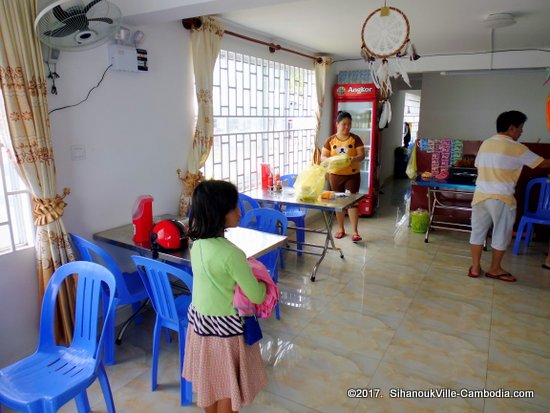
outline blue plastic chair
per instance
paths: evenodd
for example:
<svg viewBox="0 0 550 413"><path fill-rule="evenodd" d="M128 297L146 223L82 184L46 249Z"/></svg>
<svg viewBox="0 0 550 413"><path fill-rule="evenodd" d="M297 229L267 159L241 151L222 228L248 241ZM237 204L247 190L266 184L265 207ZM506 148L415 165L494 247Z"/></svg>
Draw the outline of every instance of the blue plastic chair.
<svg viewBox="0 0 550 413"><path fill-rule="evenodd" d="M526 186L524 201L524 212L519 223L513 249L513 254L519 254L522 235L525 230L525 247L529 247L535 224L550 225L550 178L543 177L531 179ZM530 206L531 193L538 188L539 194L536 208L534 212Z"/></svg>
<svg viewBox="0 0 550 413"><path fill-rule="evenodd" d="M131 256L141 276L147 290L156 313L156 318L153 337L153 342L151 387L153 392L157 387L157 377L160 343L162 328L172 330L178 333L179 341L181 406L192 404L192 384L181 376L185 351L185 343L188 324L187 311L191 301L191 295L181 295L174 299L169 277L171 275L183 282L191 293L193 281L192 276L184 270L156 260L139 256Z"/></svg>
<svg viewBox="0 0 550 413"><path fill-rule="evenodd" d="M101 355L106 333L107 324L114 316L114 305L116 284L114 276L104 267L94 263L75 261L63 265L55 271L47 286L43 299L41 312L39 342L35 353L19 361L0 370L0 404L16 410L31 413L53 413L74 398L79 413L89 413L90 409L86 389L99 378L108 413L115 413L115 408L109 383L103 363ZM56 345L54 334L54 324L58 294L65 279L75 276L76 293L74 326L72 343L67 347ZM106 316L102 319L102 310Z"/></svg>
<svg viewBox="0 0 550 413"><path fill-rule="evenodd" d="M79 253L81 259L85 261L94 262L104 266L114 275L117 282L117 287L115 303L115 307L131 304L135 316L139 310L148 298L148 295L142 281L137 272L127 273L123 273L120 268L111 256L103 249L99 246L81 237L71 233L70 236L72 241ZM115 338L115 321L113 317L108 327L105 346L105 364L110 365L115 363L114 348L115 341L120 344L120 341ZM141 318L134 318L137 324L141 322Z"/></svg>
<svg viewBox="0 0 550 413"><path fill-rule="evenodd" d="M282 211L289 221L294 222L296 227L305 227L305 223L306 209L295 206L290 205L286 205L282 210ZM298 257L302 255L303 244L305 241L305 230L296 230L297 252ZM281 182L287 187L293 188L298 175L296 174L287 174L282 176L281 177Z"/></svg>
<svg viewBox="0 0 550 413"><path fill-rule="evenodd" d="M241 226L275 234L286 235L287 231L288 221L284 214L274 209L268 208L256 208L248 211L243 218L241 222ZM264 264L268 270L275 283L278 283L278 259L280 255L280 247L265 254L257 259ZM279 303L276 304L276 319L280 320L280 312Z"/></svg>
<svg viewBox="0 0 550 413"><path fill-rule="evenodd" d="M249 196L241 193L239 193L238 205L241 212L241 224L243 218L248 211L255 208L260 208L260 206L258 202Z"/></svg>

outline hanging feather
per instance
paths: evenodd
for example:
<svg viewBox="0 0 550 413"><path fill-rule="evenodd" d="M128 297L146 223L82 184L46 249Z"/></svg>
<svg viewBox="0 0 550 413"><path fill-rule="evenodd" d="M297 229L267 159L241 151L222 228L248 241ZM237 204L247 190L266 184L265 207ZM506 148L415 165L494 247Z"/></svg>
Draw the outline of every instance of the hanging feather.
<svg viewBox="0 0 550 413"><path fill-rule="evenodd" d="M363 59L367 62L374 62L375 59L369 54L365 44L363 43L361 47L361 55Z"/></svg>
<svg viewBox="0 0 550 413"><path fill-rule="evenodd" d="M388 63L387 59L383 59L381 63L376 72L380 86L379 89L381 93L381 97L386 100L392 94L390 78L389 77L389 70Z"/></svg>
<svg viewBox="0 0 550 413"><path fill-rule="evenodd" d="M387 122L387 112L385 102L383 102L381 106L381 112L378 124L378 128L381 129L382 129L386 126Z"/></svg>
<svg viewBox="0 0 550 413"><path fill-rule="evenodd" d="M408 47L410 43L410 40L407 40L401 49L397 52L396 57L403 57L407 56L408 52Z"/></svg>
<svg viewBox="0 0 550 413"><path fill-rule="evenodd" d="M394 62L396 69L397 75L394 77L398 77L401 76L401 77L406 84L410 87L411 87L409 77L407 72L404 68L402 63L400 59L395 59Z"/></svg>
<svg viewBox="0 0 550 413"><path fill-rule="evenodd" d="M415 61L419 59L421 57L416 52L414 45L413 46L411 42L411 44L410 51L411 49L410 59L411 61Z"/></svg>

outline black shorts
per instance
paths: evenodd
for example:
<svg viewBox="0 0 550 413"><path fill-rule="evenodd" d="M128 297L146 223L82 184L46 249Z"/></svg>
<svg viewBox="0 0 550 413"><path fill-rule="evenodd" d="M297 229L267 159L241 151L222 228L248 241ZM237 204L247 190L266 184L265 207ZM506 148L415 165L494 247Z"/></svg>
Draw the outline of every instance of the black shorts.
<svg viewBox="0 0 550 413"><path fill-rule="evenodd" d="M343 175L329 174L328 179L331 190L337 192L344 192L348 189L352 194L358 193L360 185L361 178L360 177L360 173L349 175Z"/></svg>

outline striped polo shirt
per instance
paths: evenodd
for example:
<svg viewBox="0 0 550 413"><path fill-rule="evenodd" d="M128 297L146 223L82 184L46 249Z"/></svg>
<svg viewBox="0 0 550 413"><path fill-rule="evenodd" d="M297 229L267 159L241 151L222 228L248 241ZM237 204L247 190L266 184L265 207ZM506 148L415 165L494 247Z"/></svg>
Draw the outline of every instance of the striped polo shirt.
<svg viewBox="0 0 550 413"><path fill-rule="evenodd" d="M497 199L501 200L512 207L516 207L516 200L514 196L515 187L521 173L523 166L527 166L531 168L537 167L544 159L531 151L523 144L513 140L512 138L505 135L498 134L482 142L476 158L475 165L478 171L478 175L472 205L474 205L488 199Z"/></svg>

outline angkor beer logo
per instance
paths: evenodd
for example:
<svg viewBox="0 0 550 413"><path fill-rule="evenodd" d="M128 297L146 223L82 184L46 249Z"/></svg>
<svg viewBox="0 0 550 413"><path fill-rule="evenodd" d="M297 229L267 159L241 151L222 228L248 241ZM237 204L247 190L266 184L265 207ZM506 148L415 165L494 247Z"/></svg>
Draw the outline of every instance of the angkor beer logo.
<svg viewBox="0 0 550 413"><path fill-rule="evenodd" d="M345 93L345 87L343 86L341 86L337 88L336 92L338 96L343 96Z"/></svg>
<svg viewBox="0 0 550 413"><path fill-rule="evenodd" d="M350 86L348 90L348 93L362 94L363 93L372 93L372 88L370 87L363 87L365 86L358 87L354 87Z"/></svg>

